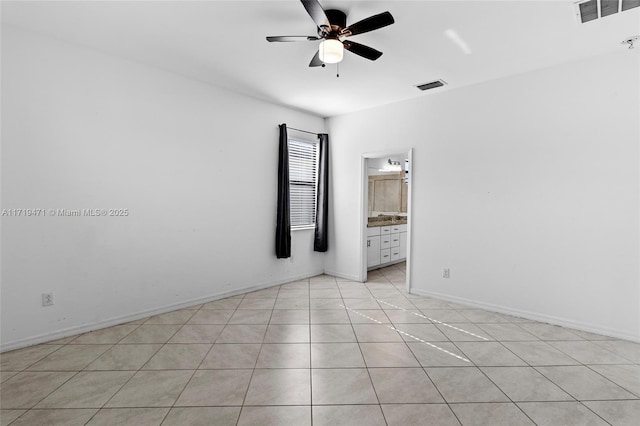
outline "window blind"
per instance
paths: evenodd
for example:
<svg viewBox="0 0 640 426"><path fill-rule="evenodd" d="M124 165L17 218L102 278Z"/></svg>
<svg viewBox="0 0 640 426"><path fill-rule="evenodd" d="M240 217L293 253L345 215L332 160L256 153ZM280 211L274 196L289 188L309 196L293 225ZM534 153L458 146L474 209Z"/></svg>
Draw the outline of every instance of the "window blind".
<svg viewBox="0 0 640 426"><path fill-rule="evenodd" d="M310 226L315 224L316 209L318 144L315 142L311 142L289 139L289 171L290 193L290 223L292 227L297 227Z"/></svg>

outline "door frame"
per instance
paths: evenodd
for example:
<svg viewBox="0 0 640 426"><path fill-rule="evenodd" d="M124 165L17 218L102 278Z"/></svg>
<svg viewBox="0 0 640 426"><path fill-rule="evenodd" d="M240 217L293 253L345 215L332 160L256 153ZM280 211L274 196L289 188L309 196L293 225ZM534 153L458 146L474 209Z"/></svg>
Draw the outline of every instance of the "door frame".
<svg viewBox="0 0 640 426"><path fill-rule="evenodd" d="M381 152L367 153L362 154L361 159L361 170L360 225L360 238L361 242L360 249L360 265L359 282L366 282L368 270L367 265L367 252L366 241L368 218L368 159L380 158L393 156L401 154L406 155L409 162L409 179L407 191L407 247L406 270L406 291L410 294L411 286L411 252L412 230L412 209L414 165L413 160L413 148L408 148L404 150L397 150Z"/></svg>

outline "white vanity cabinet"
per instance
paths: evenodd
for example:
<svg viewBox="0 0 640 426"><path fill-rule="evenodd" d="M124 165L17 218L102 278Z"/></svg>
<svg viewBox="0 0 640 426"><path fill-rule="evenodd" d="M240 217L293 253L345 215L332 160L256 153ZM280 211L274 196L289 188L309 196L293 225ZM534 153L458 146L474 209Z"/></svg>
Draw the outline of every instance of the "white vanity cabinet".
<svg viewBox="0 0 640 426"><path fill-rule="evenodd" d="M406 247L407 225L403 224L396 225L377 227L371 227L367 228L367 261L368 269L379 265L383 265L402 260L406 258Z"/></svg>
<svg viewBox="0 0 640 426"><path fill-rule="evenodd" d="M380 227L373 227L371 228L367 228L367 266L370 268L379 265L381 262L381 256L380 243L381 239L380 234Z"/></svg>

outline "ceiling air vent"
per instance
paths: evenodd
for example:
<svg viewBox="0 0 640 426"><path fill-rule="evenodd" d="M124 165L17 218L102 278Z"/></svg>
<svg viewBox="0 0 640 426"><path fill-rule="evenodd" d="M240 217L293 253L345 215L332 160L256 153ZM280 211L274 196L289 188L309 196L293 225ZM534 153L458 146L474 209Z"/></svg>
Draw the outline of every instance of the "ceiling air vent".
<svg viewBox="0 0 640 426"><path fill-rule="evenodd" d="M446 85L447 83L442 80L438 80L436 81L435 81L418 85L416 87L421 90L424 91L431 89L432 89Z"/></svg>
<svg viewBox="0 0 640 426"><path fill-rule="evenodd" d="M584 23L602 18L640 6L640 0L584 0L574 3L576 15L580 22Z"/></svg>

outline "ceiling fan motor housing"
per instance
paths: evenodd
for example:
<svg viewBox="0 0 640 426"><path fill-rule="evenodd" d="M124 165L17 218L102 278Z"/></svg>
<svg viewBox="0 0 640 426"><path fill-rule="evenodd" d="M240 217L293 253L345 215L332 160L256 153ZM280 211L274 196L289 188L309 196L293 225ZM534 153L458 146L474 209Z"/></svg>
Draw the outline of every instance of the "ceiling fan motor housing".
<svg viewBox="0 0 640 426"><path fill-rule="evenodd" d="M325 36L337 38L341 30L346 27L346 14L339 10L333 9L329 9L324 11L331 25L330 31L327 33L325 33ZM319 34L322 35L322 29L319 29Z"/></svg>

